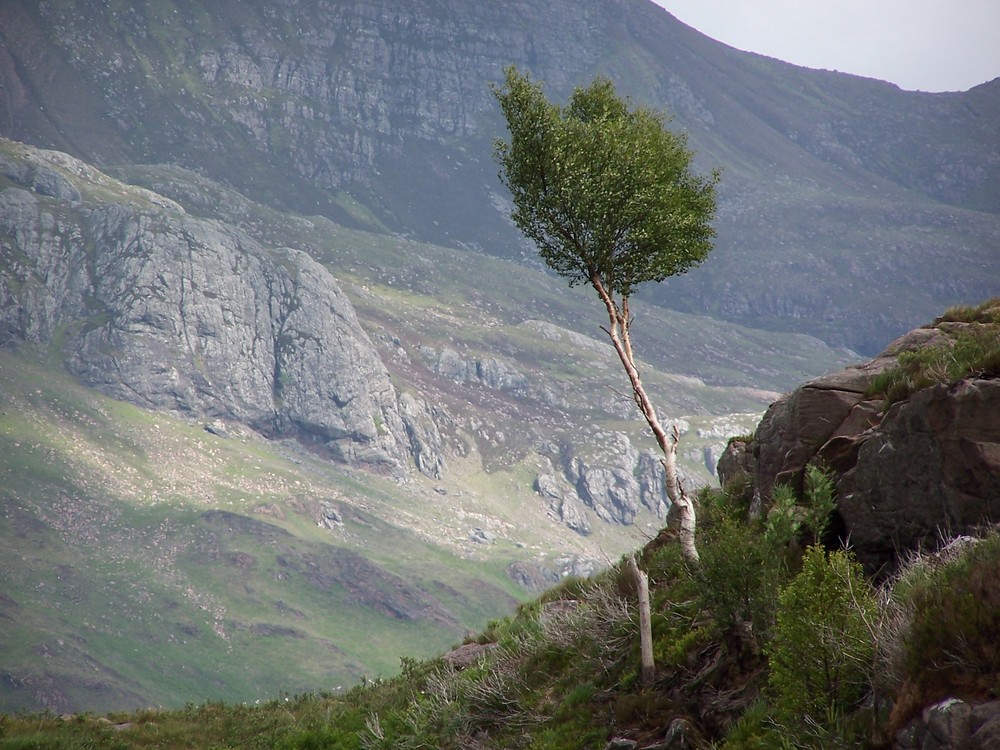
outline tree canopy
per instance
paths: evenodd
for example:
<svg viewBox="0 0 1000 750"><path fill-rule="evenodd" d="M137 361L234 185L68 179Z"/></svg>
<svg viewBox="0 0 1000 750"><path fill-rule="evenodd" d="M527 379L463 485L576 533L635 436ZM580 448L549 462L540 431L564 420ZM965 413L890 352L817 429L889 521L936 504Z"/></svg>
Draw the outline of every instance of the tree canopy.
<svg viewBox="0 0 1000 750"><path fill-rule="evenodd" d="M512 218L522 232L535 242L545 263L573 284L599 282L607 292L627 299L637 285L682 273L704 260L712 247L716 173L701 177L692 171L693 153L687 149L685 136L667 130L663 114L619 97L611 80L597 77L589 87L576 89L564 107L548 102L540 85L510 66L503 86L493 88L510 130L510 141L497 140L494 151L501 168L500 178L510 190L514 204Z"/></svg>

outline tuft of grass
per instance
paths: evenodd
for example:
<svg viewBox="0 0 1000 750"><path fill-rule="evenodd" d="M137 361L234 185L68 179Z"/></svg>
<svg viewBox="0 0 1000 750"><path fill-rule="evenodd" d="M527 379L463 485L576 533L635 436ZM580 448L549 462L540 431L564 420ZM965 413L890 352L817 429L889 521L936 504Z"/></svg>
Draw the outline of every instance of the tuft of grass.
<svg viewBox="0 0 1000 750"><path fill-rule="evenodd" d="M904 683L902 690L906 704L919 706L947 696L970 699L993 694L1000 676L1000 536L993 535L961 547L953 557L937 567L918 563L905 573L896 587L896 603L907 615L898 638L902 643L896 650L899 662L897 668Z"/></svg>
<svg viewBox="0 0 1000 750"><path fill-rule="evenodd" d="M975 306L964 305L954 306L947 309L940 317L935 320L935 325L945 322L1000 324L1000 297L995 297Z"/></svg>
<svg viewBox="0 0 1000 750"><path fill-rule="evenodd" d="M991 307L983 310L978 308L956 312L952 317L972 319L960 320L964 325L954 333L950 345L936 345L899 353L896 365L875 377L866 392L867 396L882 396L886 409L922 389L939 384L948 384L967 377L1000 377L1000 307Z"/></svg>

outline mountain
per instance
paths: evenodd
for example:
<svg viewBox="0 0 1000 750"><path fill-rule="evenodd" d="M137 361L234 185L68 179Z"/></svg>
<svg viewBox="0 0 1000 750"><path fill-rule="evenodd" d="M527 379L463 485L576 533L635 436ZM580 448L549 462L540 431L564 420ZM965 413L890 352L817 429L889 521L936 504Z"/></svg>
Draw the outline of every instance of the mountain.
<svg viewBox="0 0 1000 750"><path fill-rule="evenodd" d="M0 617L13 624L3 645L0 709L79 710L204 699L249 700L283 691L324 689L395 669L398 655L432 653L539 588L594 570L664 525L661 470L621 385L593 299L547 274L511 227L490 155L492 138L504 132L488 88L509 61L541 75L558 95L602 72L639 100L671 107L705 168L724 167L718 248L704 267L640 296L634 333L646 383L665 418L682 428L681 465L690 485L708 482L730 435L749 432L768 404L797 382L843 366L884 333L960 299L985 297L997 286L996 83L957 95L911 95L879 82L799 69L718 46L645 2L528 3L257 2L90 4L10 1L0 13L0 341L4 386L0 411L3 570L13 584L0 601Z"/></svg>
<svg viewBox="0 0 1000 750"><path fill-rule="evenodd" d="M888 83L797 67L726 47L697 33L646 0L588 0L577 2L450 3L443 0L339 2L140 3L100 6L15 0L0 10L1 133L17 140L65 151L104 168L122 164L170 164L186 167L269 205L456 248L476 248L504 258L534 256L512 229L490 155L492 139L505 133L488 86L500 79L502 67L513 63L544 80L555 97L601 73L637 100L667 109L690 138L703 168L723 168L718 248L700 272L667 283L647 296L653 303L772 330L807 332L866 353L951 304L981 300L997 288L1000 191L1000 80L955 95L905 92Z"/></svg>
<svg viewBox="0 0 1000 750"><path fill-rule="evenodd" d="M0 139L0 375L0 521L6 588L0 612L6 623L0 694L2 710L102 710L137 705L175 705L194 700L249 700L347 685L396 670L399 654L433 654L541 587L593 571L661 526L667 509L660 469L627 401L617 394L620 378L591 300L533 268L463 251L343 228L323 218L278 213L187 171L165 167L127 168L178 199L118 180L71 156ZM779 336L638 304L647 332L646 382L662 410L685 431L681 463L689 482L704 483L729 434L745 433L788 378L843 363L847 354L802 335ZM201 218L183 207L209 206L226 220ZM685 351L682 375L666 369L676 351Z"/></svg>
<svg viewBox="0 0 1000 750"><path fill-rule="evenodd" d="M1000 425L992 418L1000 403L1000 297L976 305L951 308L934 321L893 341L878 358L805 383L774 403L751 438L732 441L720 466L725 486L700 493L699 564L691 566L669 528L588 579L571 576L432 659L403 658L399 675L350 689L280 697L260 704L221 704L60 716L49 714L4 717L4 740L12 746L218 747L363 748L603 748L607 750L656 750L686 748L848 747L863 750L941 747L991 750L1000 736L1000 701L996 700L1000 535L997 526ZM229 549L238 531L267 535L262 526L212 511L192 526L208 553ZM296 555L270 533L289 578L305 571L311 584L353 558L313 559L310 547ZM303 642L291 629L258 624L235 633L231 619L217 619L237 645L245 643L246 631ZM254 567L246 554L229 552L214 563L228 578ZM198 628L176 629L184 643L197 644ZM160 542L177 540L180 524L158 531ZM44 409L39 390L27 387L27 399ZM71 570L61 569L63 587L74 580ZM314 595L301 601L311 612L318 606ZM31 527L25 537L37 541L41 532Z"/></svg>

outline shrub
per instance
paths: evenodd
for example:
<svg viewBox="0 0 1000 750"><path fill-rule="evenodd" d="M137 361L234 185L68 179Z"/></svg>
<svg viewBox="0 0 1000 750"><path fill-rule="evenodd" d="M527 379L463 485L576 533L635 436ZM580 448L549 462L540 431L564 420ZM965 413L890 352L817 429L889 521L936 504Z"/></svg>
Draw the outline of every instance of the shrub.
<svg viewBox="0 0 1000 750"><path fill-rule="evenodd" d="M738 652L747 647L752 651L758 651L768 637L773 627L779 587L786 575L783 551L752 526L731 517L724 517L709 530L701 547L701 563L696 572L699 583L699 601L714 619L728 647Z"/></svg>
<svg viewBox="0 0 1000 750"><path fill-rule="evenodd" d="M908 623L901 634L899 653L901 677L908 683L913 698L923 702L947 695L978 697L995 691L1000 674L1000 536L995 535L968 546L962 547L953 558L936 569L925 565L910 570L896 586L896 600L908 613Z"/></svg>
<svg viewBox="0 0 1000 750"><path fill-rule="evenodd" d="M780 594L774 638L767 650L770 657L769 683L775 694L777 718L786 726L820 728L827 727L836 716L855 707L865 693L870 682L874 643L872 631L877 608L873 591L863 576L861 566L846 551L827 553L817 544L806 551L801 571Z"/></svg>

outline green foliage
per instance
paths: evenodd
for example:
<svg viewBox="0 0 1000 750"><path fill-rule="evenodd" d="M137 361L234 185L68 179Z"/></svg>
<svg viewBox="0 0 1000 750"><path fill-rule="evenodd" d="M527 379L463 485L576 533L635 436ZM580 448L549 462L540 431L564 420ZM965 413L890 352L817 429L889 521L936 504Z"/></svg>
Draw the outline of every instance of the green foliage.
<svg viewBox="0 0 1000 750"><path fill-rule="evenodd" d="M912 613L910 623L903 633L903 677L918 687L938 691L951 689L958 692L994 689L1000 670L1000 537L995 535L976 543L953 560L934 570L926 571L921 575L913 573L896 588Z"/></svg>
<svg viewBox="0 0 1000 750"><path fill-rule="evenodd" d="M765 699L759 699L748 707L734 724L730 728L724 741L721 746L722 750L782 750L790 745L788 741L779 734L770 718L771 707Z"/></svg>
<svg viewBox="0 0 1000 750"><path fill-rule="evenodd" d="M806 467L804 495L800 501L794 490L788 485L777 485L772 492L772 505L767 518L765 536L775 545L783 546L800 540L804 537L810 542L819 542L828 530L831 516L836 507L835 488L832 478L816 465Z"/></svg>
<svg viewBox="0 0 1000 750"><path fill-rule="evenodd" d="M774 547L784 547L797 539L802 522L802 514L799 510L797 493L790 485L783 484L774 486L772 491L771 508L767 516L764 535Z"/></svg>
<svg viewBox="0 0 1000 750"><path fill-rule="evenodd" d="M835 488L832 477L817 466L809 465L806 470L805 489L807 513L805 521L806 525L814 535L815 540L819 541L827 532L831 517L836 507Z"/></svg>
<svg viewBox="0 0 1000 750"><path fill-rule="evenodd" d="M496 141L495 154L501 168L501 178L512 193L515 208L511 217L524 234L535 242L546 264L573 284L598 280L608 292L628 297L636 285L682 273L704 260L710 250L714 231L709 224L715 212L715 185L718 176L702 177L691 173L692 152L687 149L684 137L665 129L663 116L644 107L631 108L629 102L619 97L609 79L597 78L588 88L577 88L564 108L548 102L540 85L510 66L503 87L494 89L510 133L510 142Z"/></svg>
<svg viewBox="0 0 1000 750"><path fill-rule="evenodd" d="M809 466L806 473L804 498L800 499L791 487L781 484L774 488L770 511L764 521L749 519L737 493L725 492L703 498L702 545L701 564L694 573L699 583L698 600L712 616L717 628L731 649L757 651L770 640L774 628L779 590L789 579L797 557L789 552L804 538L817 542L824 533L835 505L833 480L817 467Z"/></svg>
<svg viewBox="0 0 1000 750"><path fill-rule="evenodd" d="M827 554L819 545L807 549L801 571L780 594L774 639L767 649L770 659L769 683L775 694L776 714L783 724L794 727L828 726L830 717L852 709L863 696L870 682L874 646L870 625L875 621L876 605L874 594L862 574L861 566L844 550Z"/></svg>
<svg viewBox="0 0 1000 750"><path fill-rule="evenodd" d="M701 563L696 572L700 584L699 601L713 617L717 627L731 647L738 650L748 647L756 652L765 641L773 627L779 586L788 577L782 548L761 532L758 527L727 515L706 531L701 551Z"/></svg>
<svg viewBox="0 0 1000 750"><path fill-rule="evenodd" d="M964 312L956 311L954 317L973 318L973 324L955 333L951 345L936 345L900 353L897 358L897 365L876 376L867 390L867 395L881 395L885 401L886 408L899 401L904 400L917 391L938 384L946 384L973 375L990 377L1000 375L1000 329L999 308L994 306L983 309L975 308Z"/></svg>

